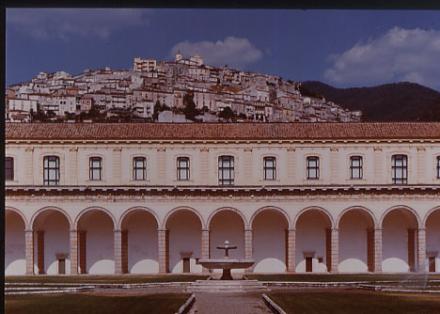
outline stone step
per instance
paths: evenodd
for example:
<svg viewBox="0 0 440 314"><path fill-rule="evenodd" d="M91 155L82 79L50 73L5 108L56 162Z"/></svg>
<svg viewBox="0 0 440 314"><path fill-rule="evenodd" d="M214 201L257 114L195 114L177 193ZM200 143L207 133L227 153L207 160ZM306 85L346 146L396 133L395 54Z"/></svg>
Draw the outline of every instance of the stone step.
<svg viewBox="0 0 440 314"><path fill-rule="evenodd" d="M223 292L237 293L238 292L256 292L267 291L267 288L260 282L256 280L198 280L189 286L188 287L188 291L195 292L204 292L208 293Z"/></svg>

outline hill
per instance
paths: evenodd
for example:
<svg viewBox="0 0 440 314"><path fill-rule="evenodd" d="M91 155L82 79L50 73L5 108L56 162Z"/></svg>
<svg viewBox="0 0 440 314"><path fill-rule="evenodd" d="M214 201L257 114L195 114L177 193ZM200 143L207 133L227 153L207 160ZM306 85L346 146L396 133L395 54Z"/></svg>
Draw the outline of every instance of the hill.
<svg viewBox="0 0 440 314"><path fill-rule="evenodd" d="M336 88L318 81L306 81L301 84L300 90L303 95L307 96L322 96L350 110L362 110L363 114L363 121L440 121L440 93L432 89L418 84L406 82L402 82L371 87L347 88Z"/></svg>

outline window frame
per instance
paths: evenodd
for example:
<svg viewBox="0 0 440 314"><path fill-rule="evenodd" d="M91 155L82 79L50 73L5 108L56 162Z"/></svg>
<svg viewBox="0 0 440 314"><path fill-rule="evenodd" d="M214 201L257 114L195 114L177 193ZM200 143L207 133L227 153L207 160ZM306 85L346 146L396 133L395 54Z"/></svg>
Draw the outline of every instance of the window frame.
<svg viewBox="0 0 440 314"><path fill-rule="evenodd" d="M350 156L350 179L353 180L362 180L363 178L363 156L357 155L352 155L354 156ZM353 165L353 162L358 159L359 163L357 166ZM355 172L356 171L357 171L359 176L357 177L354 176Z"/></svg>
<svg viewBox="0 0 440 314"><path fill-rule="evenodd" d="M235 181L235 160L234 156L230 155L222 155L218 157L218 181L219 185L224 186L229 186L234 185ZM226 170L229 174L229 178L225 178L225 172ZM228 163L228 165L225 164Z"/></svg>
<svg viewBox="0 0 440 314"><path fill-rule="evenodd" d="M398 185L404 185L408 183L408 156L404 154L395 154L391 156L391 171L392 183ZM402 165L398 165L397 163L400 159L402 161ZM399 170L401 174L401 178L397 177L398 172Z"/></svg>
<svg viewBox="0 0 440 314"><path fill-rule="evenodd" d="M145 181L147 176L146 175L146 168L147 162L146 157L140 156L134 156L132 160L133 164L132 165L133 174L132 172L132 179L135 181ZM138 171L142 171L142 174L141 178L138 178ZM142 162L142 166L140 167L139 168L137 162L140 161Z"/></svg>
<svg viewBox="0 0 440 314"><path fill-rule="evenodd" d="M103 158L99 156L91 156L93 157L89 157L89 181L101 181L102 179L102 168ZM98 170L99 178L95 178L94 175L94 170ZM97 167L93 166L95 165L92 163L96 161L99 161L99 166Z"/></svg>
<svg viewBox="0 0 440 314"><path fill-rule="evenodd" d="M15 175L14 168L14 164L15 162L14 157L8 156L6 157L5 158L5 181L14 181ZM10 161L10 164L8 168L8 165L8 161ZM8 174L8 170L10 171ZM8 175L9 174L11 175Z"/></svg>
<svg viewBox="0 0 440 314"><path fill-rule="evenodd" d="M263 159L263 179L267 181L273 181L277 180L276 160L276 157L274 156L265 156ZM272 165L270 166L267 165L268 161L269 162L272 161ZM269 174L272 174L272 176L267 175Z"/></svg>
<svg viewBox="0 0 440 314"><path fill-rule="evenodd" d="M60 181L60 157L55 155L47 155L43 157L43 185L59 185ZM52 171L54 171L55 177L55 179L51 179L51 175ZM52 162L56 163L53 167L50 163Z"/></svg>
<svg viewBox="0 0 440 314"><path fill-rule="evenodd" d="M176 169L177 173L176 174L177 181L189 181L190 179L190 158L186 156L180 156L176 158ZM182 167L181 162L185 162L186 164L184 167L183 165ZM181 176L182 172L185 173L185 177Z"/></svg>
<svg viewBox="0 0 440 314"><path fill-rule="evenodd" d="M320 176L320 160L319 156L307 156L306 159L306 166L307 176L307 180L319 180ZM311 175L311 171L314 170L316 171L316 177L312 177ZM312 160L316 161L315 166L311 166L310 163Z"/></svg>
<svg viewBox="0 0 440 314"><path fill-rule="evenodd" d="M440 179L440 156L437 156L436 160L437 162L436 168L437 170L437 179Z"/></svg>

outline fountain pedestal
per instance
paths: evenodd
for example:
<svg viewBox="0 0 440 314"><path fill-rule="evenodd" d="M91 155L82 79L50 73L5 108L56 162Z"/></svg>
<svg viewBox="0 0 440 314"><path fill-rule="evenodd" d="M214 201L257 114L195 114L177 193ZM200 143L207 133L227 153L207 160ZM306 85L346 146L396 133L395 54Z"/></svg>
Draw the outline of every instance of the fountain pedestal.
<svg viewBox="0 0 440 314"><path fill-rule="evenodd" d="M255 262L254 260L250 259L229 259L229 250L238 248L234 246L229 245L229 241L225 241L224 246L218 246L217 249L221 249L225 250L225 255L223 259L200 259L199 262L203 267L210 269L222 269L223 271L222 276L219 280L233 280L231 273L231 269L239 269L248 268L252 266Z"/></svg>

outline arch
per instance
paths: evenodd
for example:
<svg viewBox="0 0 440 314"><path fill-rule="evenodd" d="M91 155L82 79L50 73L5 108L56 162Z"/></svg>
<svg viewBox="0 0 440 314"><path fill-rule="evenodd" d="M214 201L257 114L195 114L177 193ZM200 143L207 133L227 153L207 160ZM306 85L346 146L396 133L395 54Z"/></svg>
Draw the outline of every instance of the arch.
<svg viewBox="0 0 440 314"><path fill-rule="evenodd" d="M9 206L5 206L5 211L10 211L15 213L19 215L21 218L24 224L25 228L25 230L28 229L30 229L30 225L29 227L28 222L26 216L18 209L14 207Z"/></svg>
<svg viewBox="0 0 440 314"><path fill-rule="evenodd" d="M317 206L311 206L303 209L299 212L296 215L293 222L293 227L296 228L297 226L298 219L304 214L310 211L316 210L317 211L321 212L326 215L327 218L329 219L331 227L334 228L335 226L334 220L331 214L325 209L321 207Z"/></svg>
<svg viewBox="0 0 440 314"><path fill-rule="evenodd" d="M116 220L113 214L108 210L102 207L98 206L92 206L84 209L76 216L74 223L74 225L73 225L75 229L78 229L78 224L80 220L85 214L94 210L100 211L108 215L112 221L113 223L113 227L116 228L117 224Z"/></svg>
<svg viewBox="0 0 440 314"><path fill-rule="evenodd" d="M217 214L224 211L229 211L233 212L237 214L241 217L244 227L245 230L250 228L246 218L243 213L239 210L235 208L231 207L221 207L212 212L208 218L206 226L209 230L212 219L215 217L216 213Z"/></svg>
<svg viewBox="0 0 440 314"><path fill-rule="evenodd" d="M431 214L432 214L438 210L440 210L440 206L437 206L433 208L428 211L425 215L422 222L422 228L426 228L426 224Z"/></svg>
<svg viewBox="0 0 440 314"><path fill-rule="evenodd" d="M190 211L191 212L195 214L198 218L201 224L202 228L202 229L206 229L208 225L206 225L204 220L202 216L199 211L198 211L194 208L186 206L181 206L174 208L166 214L166 215L161 225L162 229L166 229L167 223L172 216L176 213L182 210Z"/></svg>
<svg viewBox="0 0 440 314"><path fill-rule="evenodd" d="M146 207L140 206L134 206L124 211L120 218L119 219L118 224L117 222L116 227L118 230L122 230L122 225L125 219L131 214L137 211L141 211L146 212L152 215L154 218L158 227L160 226L160 221L156 213L151 209Z"/></svg>
<svg viewBox="0 0 440 314"><path fill-rule="evenodd" d="M404 205L398 205L389 208L382 214L379 223L378 221L378 226L381 228L383 228L383 224L384 220L388 214L395 210L402 210L402 209L412 214L415 218L416 219L418 228L420 228L422 225L421 219L420 218L416 211L412 208L408 206Z"/></svg>
<svg viewBox="0 0 440 314"><path fill-rule="evenodd" d="M335 223L335 227L339 229L340 223L344 215L351 211L355 210L359 210L365 213L370 217L374 227L379 227L377 224L377 220L373 212L369 209L365 207L361 206L352 206L343 210L338 216Z"/></svg>
<svg viewBox="0 0 440 314"><path fill-rule="evenodd" d="M71 218L68 213L64 210L58 207L52 206L46 206L36 211L33 215L30 221L29 226L33 231L34 228L34 224L38 217L42 214L47 211L55 211L60 213L67 219L69 226L70 229L72 229L72 222Z"/></svg>
<svg viewBox="0 0 440 314"><path fill-rule="evenodd" d="M251 217L249 223L249 227L252 229L255 218L261 213L268 210L272 210L280 214L285 218L289 229L292 228L291 223L290 217L289 216L286 212L286 211L279 207L273 206L265 206L260 208L256 211L254 213Z"/></svg>

